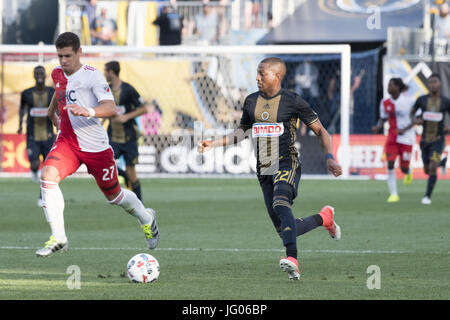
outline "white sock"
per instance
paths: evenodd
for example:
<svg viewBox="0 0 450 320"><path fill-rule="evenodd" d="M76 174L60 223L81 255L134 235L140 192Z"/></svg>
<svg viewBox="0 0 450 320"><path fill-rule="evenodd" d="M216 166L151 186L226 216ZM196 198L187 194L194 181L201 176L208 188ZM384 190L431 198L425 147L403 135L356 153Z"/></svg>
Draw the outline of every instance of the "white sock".
<svg viewBox="0 0 450 320"><path fill-rule="evenodd" d="M64 210L64 199L61 191L58 184L54 182L46 181L41 180L41 190L43 205L43 209L47 220L50 226L53 236L58 242L63 243L67 242L67 238L65 233L63 212Z"/></svg>
<svg viewBox="0 0 450 320"><path fill-rule="evenodd" d="M119 206L123 208L127 212L138 219L140 225L143 225L152 223L152 216L148 213L143 204L139 199L134 192L122 188L120 194L113 200L109 201L110 204L114 204Z"/></svg>
<svg viewBox="0 0 450 320"><path fill-rule="evenodd" d="M395 169L389 170L388 168L388 180L387 178L388 186L389 190L391 195L398 195L397 192L397 185Z"/></svg>

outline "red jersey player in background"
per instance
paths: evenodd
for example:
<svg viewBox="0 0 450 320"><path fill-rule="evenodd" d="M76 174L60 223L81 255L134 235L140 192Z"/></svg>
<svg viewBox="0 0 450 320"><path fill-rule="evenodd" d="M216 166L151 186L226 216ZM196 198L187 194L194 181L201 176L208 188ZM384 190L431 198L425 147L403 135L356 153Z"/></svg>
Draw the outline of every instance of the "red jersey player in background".
<svg viewBox="0 0 450 320"><path fill-rule="evenodd" d="M116 116L116 108L111 91L105 79L100 71L80 62L82 51L80 47L80 40L76 34L70 32L66 32L59 35L55 44L60 65L52 71L52 76L55 87L55 91L48 109L48 115L52 122L60 131L54 144L44 163L41 178L41 190L44 203L43 207L46 218L49 223L52 234L44 247L36 251L37 256L49 256L56 252L68 249L68 241L65 233L63 212L64 208L64 199L58 183L76 171L83 162L86 166L89 173L94 176L98 185L110 204L118 205L130 214L137 218L144 232L148 247L152 249L156 247L159 239L159 234L154 211L145 207L133 192L121 188L118 180L117 169L113 155L113 151L109 144L108 135L101 125L99 119ZM55 113L59 110L59 116Z"/></svg>
<svg viewBox="0 0 450 320"><path fill-rule="evenodd" d="M414 97L408 96L405 92L408 88L403 82L401 78L393 78L389 80L388 89L389 97L382 100L380 104L380 118L376 126L372 127L372 131L375 133L379 132L383 127L385 122L389 121L389 127L388 136L385 145L385 154L387 162L388 184L390 195L386 202L392 203L400 200L398 195L395 168L395 162L398 156L401 171L405 174L404 183L409 185L412 181L412 174L410 168L410 162L412 154L412 149L415 142L415 136L414 124L410 115L413 106L415 102Z"/></svg>

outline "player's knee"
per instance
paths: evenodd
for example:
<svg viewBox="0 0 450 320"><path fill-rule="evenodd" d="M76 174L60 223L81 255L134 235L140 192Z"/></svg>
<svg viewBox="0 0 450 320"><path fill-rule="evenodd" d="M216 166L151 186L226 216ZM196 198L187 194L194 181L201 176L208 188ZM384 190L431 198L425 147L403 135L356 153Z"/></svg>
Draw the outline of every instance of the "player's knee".
<svg viewBox="0 0 450 320"><path fill-rule="evenodd" d="M121 197L123 197L123 193L121 188L118 192L110 193L103 192L108 202L109 203L113 205L118 205L121 200Z"/></svg>
<svg viewBox="0 0 450 320"><path fill-rule="evenodd" d="M292 203L293 193L292 188L290 185L286 184L277 184L274 189L272 205L274 211L278 214L280 208L278 207L281 206L290 208Z"/></svg>
<svg viewBox="0 0 450 320"><path fill-rule="evenodd" d="M35 161L31 161L30 166L31 171L36 172L38 171L40 165L40 161L38 160L33 160Z"/></svg>
<svg viewBox="0 0 450 320"><path fill-rule="evenodd" d="M429 173L427 174L436 174L437 170L438 166L439 168L439 163L434 161L433 161L429 163L428 169Z"/></svg>
<svg viewBox="0 0 450 320"><path fill-rule="evenodd" d="M50 181L59 183L60 182L60 178L58 170L55 167L51 166L45 166L42 168L41 175L41 180L46 181Z"/></svg>

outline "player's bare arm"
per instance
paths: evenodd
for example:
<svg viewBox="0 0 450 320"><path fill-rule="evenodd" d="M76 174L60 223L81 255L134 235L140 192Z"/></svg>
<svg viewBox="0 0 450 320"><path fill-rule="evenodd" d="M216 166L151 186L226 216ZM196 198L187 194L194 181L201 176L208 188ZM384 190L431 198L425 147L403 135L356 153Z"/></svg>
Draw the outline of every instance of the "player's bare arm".
<svg viewBox="0 0 450 320"><path fill-rule="evenodd" d="M147 105L144 105L140 107L131 112L120 115L116 115L113 119L115 121L120 123L124 123L130 120L140 116L146 113L147 113L148 108Z"/></svg>
<svg viewBox="0 0 450 320"><path fill-rule="evenodd" d="M86 108L75 104L69 104L64 107L65 110L69 110L75 116L91 117L104 118L112 117L116 116L116 111L115 102L112 100L101 100L98 106L90 108Z"/></svg>
<svg viewBox="0 0 450 320"><path fill-rule="evenodd" d="M375 126L372 127L371 130L374 134L378 133L383 127L385 122L387 121L387 119L381 118L380 118Z"/></svg>
<svg viewBox="0 0 450 320"><path fill-rule="evenodd" d="M23 121L24 115L25 117L26 110L26 106L22 104L21 103L19 110L19 125L17 133L20 134L22 133Z"/></svg>
<svg viewBox="0 0 450 320"><path fill-rule="evenodd" d="M413 119L411 119L411 123L407 126L405 128L399 129L397 131L398 134L401 135L403 134L410 129L416 125L415 120Z"/></svg>
<svg viewBox="0 0 450 320"><path fill-rule="evenodd" d="M416 119L414 115L415 114L410 114L410 120L411 120L410 124L405 127L401 129L397 129L397 133L400 135L404 134L405 132L414 127L414 126L419 123L416 123Z"/></svg>
<svg viewBox="0 0 450 320"><path fill-rule="evenodd" d="M332 149L331 138L327 131L323 126L319 120L318 120L309 125L309 127L316 135L319 139L320 144L327 155L328 154L332 154ZM335 160L331 158L327 158L327 167L330 172L336 177L340 176L342 173L342 168Z"/></svg>
<svg viewBox="0 0 450 320"><path fill-rule="evenodd" d="M423 120L421 114L417 114L419 108L418 103L418 99L411 110L410 115L410 116L412 120L415 125L423 125Z"/></svg>
<svg viewBox="0 0 450 320"><path fill-rule="evenodd" d="M212 140L203 140L197 144L197 149L199 153L203 153L213 148L218 147L222 147L230 145L237 144L245 139L247 136L246 131L249 129L246 127L241 125L231 133L220 138Z"/></svg>
<svg viewBox="0 0 450 320"><path fill-rule="evenodd" d="M58 115L57 112L58 107L56 99L55 93L54 93L51 100L50 104L48 108L47 114L50 119L57 130L58 132L60 129L60 120Z"/></svg>

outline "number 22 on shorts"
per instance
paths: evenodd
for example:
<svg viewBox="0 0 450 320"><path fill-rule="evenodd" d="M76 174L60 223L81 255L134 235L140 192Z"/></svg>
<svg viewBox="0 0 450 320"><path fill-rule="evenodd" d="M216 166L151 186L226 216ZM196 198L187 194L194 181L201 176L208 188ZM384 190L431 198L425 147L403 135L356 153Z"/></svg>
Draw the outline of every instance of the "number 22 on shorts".
<svg viewBox="0 0 450 320"><path fill-rule="evenodd" d="M274 184L280 181L286 181L287 183L288 179L286 177L289 175L290 171L291 170L280 170L275 174Z"/></svg>

